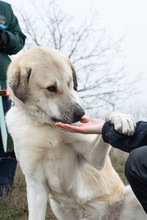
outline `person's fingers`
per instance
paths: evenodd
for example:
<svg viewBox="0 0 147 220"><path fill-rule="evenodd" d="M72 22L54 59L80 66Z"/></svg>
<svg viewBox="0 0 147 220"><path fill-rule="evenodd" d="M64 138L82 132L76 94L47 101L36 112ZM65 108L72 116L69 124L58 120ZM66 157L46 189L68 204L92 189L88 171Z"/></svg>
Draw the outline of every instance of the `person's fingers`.
<svg viewBox="0 0 147 220"><path fill-rule="evenodd" d="M85 123L89 122L91 120L88 118L82 117L84 118L81 118L80 122Z"/></svg>
<svg viewBox="0 0 147 220"><path fill-rule="evenodd" d="M65 124L61 122L56 122L55 125L63 128L68 128L68 129L72 127L74 128L74 126L67 124Z"/></svg>
<svg viewBox="0 0 147 220"><path fill-rule="evenodd" d="M63 126L63 123L59 122L56 122L55 125L58 126Z"/></svg>
<svg viewBox="0 0 147 220"><path fill-rule="evenodd" d="M79 132L79 131L78 127L69 125L68 124L64 124L64 126L62 128L66 129L67 131L74 132Z"/></svg>
<svg viewBox="0 0 147 220"><path fill-rule="evenodd" d="M74 132L80 132L81 131L81 127L80 129L78 125L75 126L74 124L73 126L68 124L64 124L60 122L56 122L55 125L67 130L67 131Z"/></svg>

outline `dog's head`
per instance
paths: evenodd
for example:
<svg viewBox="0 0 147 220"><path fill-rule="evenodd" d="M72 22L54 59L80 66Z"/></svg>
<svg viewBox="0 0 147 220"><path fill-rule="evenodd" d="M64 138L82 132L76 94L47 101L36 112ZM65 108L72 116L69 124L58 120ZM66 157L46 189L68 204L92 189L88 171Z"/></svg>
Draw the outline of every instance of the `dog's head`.
<svg viewBox="0 0 147 220"><path fill-rule="evenodd" d="M38 122L43 124L48 123L59 121L66 123L73 123L80 120L81 117L85 114L84 111L80 105L79 99L76 91L77 89L77 82L75 70L67 58L59 51L54 49L42 47L37 47L24 52L18 56L15 60L13 60L8 69L7 76L7 80L8 90L11 97L19 108L24 111L29 115L35 117Z"/></svg>

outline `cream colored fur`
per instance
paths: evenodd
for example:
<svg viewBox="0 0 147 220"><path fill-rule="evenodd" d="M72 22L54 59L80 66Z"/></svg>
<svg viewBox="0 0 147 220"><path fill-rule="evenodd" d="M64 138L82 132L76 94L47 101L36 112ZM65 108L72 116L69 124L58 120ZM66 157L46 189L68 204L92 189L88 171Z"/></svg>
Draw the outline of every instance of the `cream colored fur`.
<svg viewBox="0 0 147 220"><path fill-rule="evenodd" d="M15 104L8 112L6 118L8 128L12 136L14 143L15 152L26 180L27 188L27 194L29 213L29 220L45 220L46 210L48 200L57 219L62 220L143 220L147 219L146 215L133 194L130 188L124 186L120 178L112 166L109 156L110 146L103 142L101 135L85 135L66 132L60 128L55 126L55 121L62 121L66 123L72 123L76 122L84 115L84 111L81 106L77 93L74 89L76 86L75 74L73 68L67 58L57 50L49 48L37 47L24 52L10 64L8 71L8 86L10 97L14 100ZM125 133L132 129L132 122L128 115L119 115L119 113L113 113L106 118L115 122L115 125ZM117 124L121 121L121 127Z"/></svg>

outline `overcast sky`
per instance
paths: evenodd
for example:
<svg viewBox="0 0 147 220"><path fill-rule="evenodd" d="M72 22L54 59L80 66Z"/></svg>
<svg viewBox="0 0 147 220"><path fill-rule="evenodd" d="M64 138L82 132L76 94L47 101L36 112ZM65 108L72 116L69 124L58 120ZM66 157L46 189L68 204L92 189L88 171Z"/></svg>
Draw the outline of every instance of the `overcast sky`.
<svg viewBox="0 0 147 220"><path fill-rule="evenodd" d="M78 22L82 17L86 15L89 10L97 11L99 15L99 19L104 28L110 33L112 37L116 38L122 36L124 37L122 44L122 48L123 48L126 61L127 64L131 70L132 74L139 73L143 76L142 84L140 87L145 97L147 93L147 0L57 0L58 3L62 10L72 15L76 16ZM12 5L13 9L24 7L28 12L33 13L33 7L32 0L6 0ZM45 2L49 0L34 0L36 6L37 4L41 6L41 2Z"/></svg>
<svg viewBox="0 0 147 220"><path fill-rule="evenodd" d="M61 8L70 14L74 15L80 19L84 15L86 15L89 10L95 10L99 13L99 18L104 27L108 30L110 34L115 36L119 36L123 35L124 37L123 47L128 61L132 67L141 72L147 72L147 60L146 62L147 54L147 0L57 0ZM14 8L24 7L33 14L31 0L7 0L7 2L11 3ZM39 4L41 8L41 2L49 1L47 0L34 0L35 4Z"/></svg>

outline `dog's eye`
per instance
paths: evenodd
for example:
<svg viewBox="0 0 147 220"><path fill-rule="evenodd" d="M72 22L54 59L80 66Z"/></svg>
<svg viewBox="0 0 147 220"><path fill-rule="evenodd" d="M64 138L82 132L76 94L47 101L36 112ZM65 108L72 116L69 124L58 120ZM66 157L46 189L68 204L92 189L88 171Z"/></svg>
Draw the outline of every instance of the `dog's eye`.
<svg viewBox="0 0 147 220"><path fill-rule="evenodd" d="M57 91L57 89L55 85L53 85L48 87L47 86L47 90L50 92L52 92L56 93Z"/></svg>

